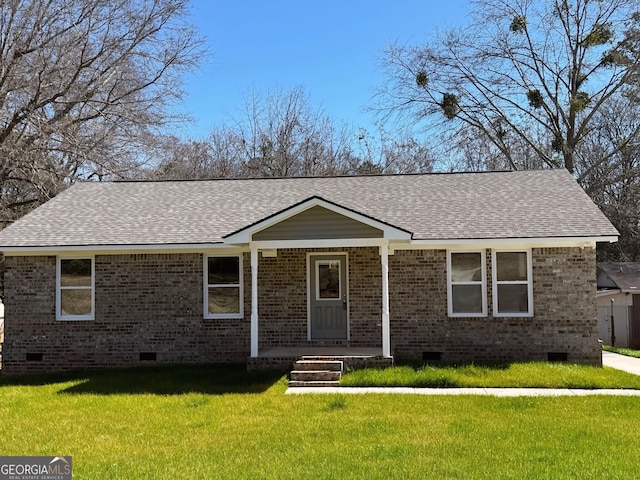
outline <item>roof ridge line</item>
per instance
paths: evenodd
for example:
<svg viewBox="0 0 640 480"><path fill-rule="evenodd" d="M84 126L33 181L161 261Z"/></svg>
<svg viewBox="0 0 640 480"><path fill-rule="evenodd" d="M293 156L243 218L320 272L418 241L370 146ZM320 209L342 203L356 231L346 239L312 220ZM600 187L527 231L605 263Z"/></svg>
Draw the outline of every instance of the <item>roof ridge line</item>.
<svg viewBox="0 0 640 480"><path fill-rule="evenodd" d="M118 179L105 182L95 182L98 183L168 183L173 182L177 183L198 182L234 181L277 180L314 179L338 179L361 178L403 177L436 176L464 175L469 174L485 174L508 173L531 172L556 171L560 169L508 170L471 171L445 171L441 172L407 173L372 174L350 175L322 175L300 176L257 177L231 177L217 178L177 179ZM91 183L89 182L80 182L83 183Z"/></svg>

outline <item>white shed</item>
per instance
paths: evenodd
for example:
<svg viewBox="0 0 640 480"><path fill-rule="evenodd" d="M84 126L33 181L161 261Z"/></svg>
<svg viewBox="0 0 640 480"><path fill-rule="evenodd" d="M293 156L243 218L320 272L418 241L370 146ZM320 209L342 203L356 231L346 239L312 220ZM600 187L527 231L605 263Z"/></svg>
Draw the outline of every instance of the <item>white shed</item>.
<svg viewBox="0 0 640 480"><path fill-rule="evenodd" d="M598 320L598 328L599 338L606 344L614 344L619 347L640 348L640 262L600 262L598 266L597 288ZM611 329L613 316L613 331Z"/></svg>

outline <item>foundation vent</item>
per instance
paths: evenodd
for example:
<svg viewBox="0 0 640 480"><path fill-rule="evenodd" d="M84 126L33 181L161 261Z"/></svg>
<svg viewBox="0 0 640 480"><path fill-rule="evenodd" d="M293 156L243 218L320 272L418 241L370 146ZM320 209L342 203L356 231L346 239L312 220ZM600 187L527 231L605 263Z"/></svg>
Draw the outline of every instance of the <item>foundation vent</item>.
<svg viewBox="0 0 640 480"><path fill-rule="evenodd" d="M442 356L442 352L422 352L422 359L424 362L433 361L441 361Z"/></svg>
<svg viewBox="0 0 640 480"><path fill-rule="evenodd" d="M567 362L568 358L568 356L566 352L548 352L548 361L551 362Z"/></svg>

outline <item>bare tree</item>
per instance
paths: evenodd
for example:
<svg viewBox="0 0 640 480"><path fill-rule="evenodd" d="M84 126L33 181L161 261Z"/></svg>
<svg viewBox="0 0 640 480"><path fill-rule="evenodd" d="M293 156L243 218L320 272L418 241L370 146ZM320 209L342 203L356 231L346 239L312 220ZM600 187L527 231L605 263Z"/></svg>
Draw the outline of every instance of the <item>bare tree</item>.
<svg viewBox="0 0 640 480"><path fill-rule="evenodd" d="M407 130L402 130L390 132L379 126L374 134L364 129L359 129L358 142L358 153L361 163L358 169L358 173L394 174L415 173L428 173L433 171L436 155L432 144L419 139Z"/></svg>
<svg viewBox="0 0 640 480"><path fill-rule="evenodd" d="M256 177L315 176L430 172L433 168L433 157L430 146L405 132L393 135L380 128L374 135L363 129L356 130L345 124L339 125L320 109L312 107L308 96L301 86L288 91L279 90L265 94L252 91L246 96L243 112L230 123L216 128L203 140L167 138L157 152L160 161L158 167L145 175L155 178L175 179L182 178Z"/></svg>
<svg viewBox="0 0 640 480"><path fill-rule="evenodd" d="M231 129L223 126L212 130L206 138L201 140L183 139L173 136L168 136L158 143L159 148L154 149L157 166L146 172L146 177L171 180L190 179L225 178L234 178L243 176L242 164L239 160L243 154L241 137Z"/></svg>
<svg viewBox="0 0 640 480"><path fill-rule="evenodd" d="M98 179L128 176L139 163L146 145L153 140L155 130L178 118L167 108L180 97L180 74L195 66L202 53L202 43L186 20L187 0L5 0L0 3L0 196L0 219L7 221L20 215L23 209L41 202L56 194L64 185L77 179Z"/></svg>
<svg viewBox="0 0 640 480"><path fill-rule="evenodd" d="M452 138L469 128L500 152L511 168L524 168L521 162L523 149L531 151L548 166L566 168L573 173L576 168L576 149L591 134L593 119L610 98L636 82L640 60L639 28L640 16L637 0L476 0L470 24L461 29L442 32L425 46L393 45L386 51L384 59L391 80L381 93L381 108L393 114L405 115L437 133L447 132ZM610 145L614 150L625 145Z"/></svg>
<svg viewBox="0 0 640 480"><path fill-rule="evenodd" d="M296 87L288 91L278 90L263 94L252 90L246 95L244 109L241 115L234 120L234 129L242 147L240 158L245 176L272 177L328 175L352 173L349 139L354 133L345 125L339 126L319 108L312 108L308 95L302 87Z"/></svg>
<svg viewBox="0 0 640 480"><path fill-rule="evenodd" d="M359 159L352 154L350 141L354 135L348 126L338 127L321 109L313 108L305 91L300 86L288 91L279 90L265 94L252 91L246 95L244 107L239 115L228 124L216 127L205 139L199 140L167 138L157 156L161 159L157 168L146 175L158 178L274 177L335 175L356 173Z"/></svg>
<svg viewBox="0 0 640 480"><path fill-rule="evenodd" d="M618 243L600 246L599 257L619 261L640 261L640 108L635 98L620 96L613 99L594 116L592 133L579 147L576 153L578 160L576 173L585 190L616 227L621 235Z"/></svg>

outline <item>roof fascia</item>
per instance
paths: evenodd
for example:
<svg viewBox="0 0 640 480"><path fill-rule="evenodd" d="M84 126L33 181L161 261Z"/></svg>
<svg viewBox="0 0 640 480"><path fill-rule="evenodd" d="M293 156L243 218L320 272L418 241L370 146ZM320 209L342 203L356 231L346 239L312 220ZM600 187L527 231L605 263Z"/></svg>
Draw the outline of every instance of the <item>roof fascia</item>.
<svg viewBox="0 0 640 480"><path fill-rule="evenodd" d="M95 253L104 255L113 254L144 253L149 254L186 253L214 251L224 250L230 252L241 252L248 251L248 249L235 246L231 246L220 243L208 243L206 244L164 244L114 245L81 245L59 246L32 246L0 247L0 249L5 256L50 256Z"/></svg>
<svg viewBox="0 0 640 480"><path fill-rule="evenodd" d="M508 247L523 248L566 247L595 248L597 242L613 242L617 241L617 237L611 236L605 237L552 237L530 238L500 238L478 239L457 239L435 240L413 240L409 243L392 245L395 250L414 249L454 249L477 248L504 248Z"/></svg>
<svg viewBox="0 0 640 480"><path fill-rule="evenodd" d="M311 240L247 242L243 245L223 243L183 244L92 245L46 246L22 246L0 247L5 256L38 256L79 254L94 252L99 254L158 253L188 253L224 250L228 252L248 252L250 243L257 248L310 248L322 246L345 247L352 246L377 246L390 240L386 238L378 239L357 239ZM391 251L400 250L437 249L512 248L572 247L587 248L595 248L597 242L615 241L617 237L566 237L564 238L531 238L422 240L393 239L388 243Z"/></svg>
<svg viewBox="0 0 640 480"><path fill-rule="evenodd" d="M596 294L597 297L599 298L608 296L612 296L623 292L619 289L608 289L606 290L598 290Z"/></svg>

